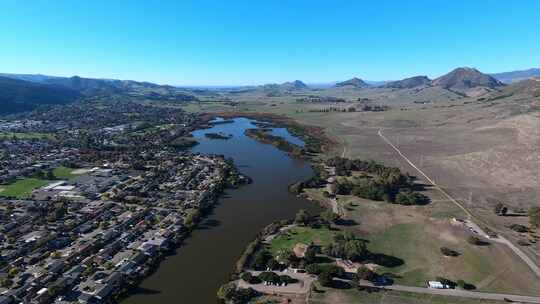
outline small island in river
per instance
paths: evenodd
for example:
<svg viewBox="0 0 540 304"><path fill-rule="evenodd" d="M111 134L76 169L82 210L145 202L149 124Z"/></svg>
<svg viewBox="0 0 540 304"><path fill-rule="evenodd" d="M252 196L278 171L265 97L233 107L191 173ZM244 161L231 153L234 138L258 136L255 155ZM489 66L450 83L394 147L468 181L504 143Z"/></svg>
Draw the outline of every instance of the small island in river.
<svg viewBox="0 0 540 304"><path fill-rule="evenodd" d="M227 134L220 132L218 133L213 132L209 133L205 133L205 137L212 139L218 139L227 140L232 138L234 136L231 134Z"/></svg>

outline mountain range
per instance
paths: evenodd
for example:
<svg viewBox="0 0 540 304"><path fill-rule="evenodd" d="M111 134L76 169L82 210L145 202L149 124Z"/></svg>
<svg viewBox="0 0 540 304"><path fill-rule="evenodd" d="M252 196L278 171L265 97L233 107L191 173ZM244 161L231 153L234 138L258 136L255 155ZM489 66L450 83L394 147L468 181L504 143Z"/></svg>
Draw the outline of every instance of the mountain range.
<svg viewBox="0 0 540 304"><path fill-rule="evenodd" d="M535 77L540 77L540 68L531 68L531 69L515 71L499 73L489 74L493 77L504 83L509 83Z"/></svg>
<svg viewBox="0 0 540 304"><path fill-rule="evenodd" d="M31 110L39 105L48 104L64 104L89 96L118 94L141 98L158 100L187 101L198 100L194 95L201 90L182 88L173 86L127 80L85 78L77 76L67 77L50 76L38 74L0 74L0 114ZM431 81L427 76L415 76L396 81L378 82L366 81L356 77L348 80L325 86L321 84L311 87L299 80L277 84L272 84L242 88L239 92L263 91L268 97L277 96L315 89L322 90L334 88L341 89L359 89L374 88L407 89L430 87L438 88L466 96L479 96L489 92L499 90L506 84L533 77L540 77L540 69L532 69L491 74L485 74L473 68L461 67Z"/></svg>

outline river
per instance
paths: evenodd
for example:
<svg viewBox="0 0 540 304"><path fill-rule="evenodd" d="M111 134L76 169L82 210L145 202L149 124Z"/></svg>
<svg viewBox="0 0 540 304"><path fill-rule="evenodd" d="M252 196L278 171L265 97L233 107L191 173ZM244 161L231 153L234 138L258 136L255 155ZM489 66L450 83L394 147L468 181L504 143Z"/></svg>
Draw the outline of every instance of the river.
<svg viewBox="0 0 540 304"><path fill-rule="evenodd" d="M164 260L153 274L144 280L123 303L128 304L157 303L167 303L216 304L216 292L220 285L226 282L237 260L247 245L263 227L277 220L293 218L299 209L305 209L315 214L321 210L316 204L288 193L287 187L290 183L307 179L313 175L313 171L307 162L292 158L270 145L260 143L243 135L246 128L256 128L250 119L243 118L235 118L233 123L218 124L209 129L195 130L192 135L201 143L191 149L194 153L213 154L222 154L233 159L240 171L253 179L253 183L240 188L227 190L213 211L178 249L176 253ZM279 128L272 132L296 144L302 144L301 140L289 134L287 130ZM227 140L207 138L203 135L210 132L232 134L232 138Z"/></svg>

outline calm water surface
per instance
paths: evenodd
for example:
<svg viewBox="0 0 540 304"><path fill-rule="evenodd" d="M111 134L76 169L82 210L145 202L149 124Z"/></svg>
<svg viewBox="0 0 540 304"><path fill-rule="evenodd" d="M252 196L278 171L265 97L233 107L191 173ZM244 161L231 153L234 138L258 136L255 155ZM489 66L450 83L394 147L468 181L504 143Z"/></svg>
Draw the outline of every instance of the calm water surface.
<svg viewBox="0 0 540 304"><path fill-rule="evenodd" d="M216 292L220 285L226 281L235 263L247 245L263 227L274 221L293 217L299 209L305 209L313 213L319 212L320 208L313 203L288 193L287 187L290 183L310 178L314 174L308 163L291 158L271 145L263 144L244 136L244 129L257 127L249 120L244 118L236 118L233 123L219 124L210 129L198 130L192 133L200 143L191 151L207 154L221 154L233 158L240 171L253 179L253 183L234 190L228 190L210 216L205 219L202 223L178 250L176 254L169 257L161 263L156 272L144 280L129 298L122 302L126 304L159 303L216 303ZM286 129L276 128L272 133L281 136L296 144L304 144L301 140L289 134ZM209 132L221 132L234 135L230 140L208 139L203 135Z"/></svg>

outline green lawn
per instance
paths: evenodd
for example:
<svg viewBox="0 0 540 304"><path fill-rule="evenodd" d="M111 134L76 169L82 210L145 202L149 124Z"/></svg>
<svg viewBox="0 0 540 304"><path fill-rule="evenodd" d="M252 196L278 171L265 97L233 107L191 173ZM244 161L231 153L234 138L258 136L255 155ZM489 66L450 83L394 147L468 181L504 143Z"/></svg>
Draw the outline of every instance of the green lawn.
<svg viewBox="0 0 540 304"><path fill-rule="evenodd" d="M7 196L19 198L25 198L29 197L31 193L34 189L42 187L49 183L51 181L34 178L25 178L17 180L15 183L9 184L11 185L0 186L0 196Z"/></svg>
<svg viewBox="0 0 540 304"><path fill-rule="evenodd" d="M317 245L324 246L329 244L332 240L335 233L327 228L323 228L315 229L308 227L295 227L281 234L272 240L271 244L269 249L272 254L275 254L282 249L291 249L298 243L309 244L312 242Z"/></svg>
<svg viewBox="0 0 540 304"><path fill-rule="evenodd" d="M75 169L69 168L62 166L55 168L53 171L55 178L60 179L72 179L78 176L77 174L73 174L73 171L77 170Z"/></svg>

